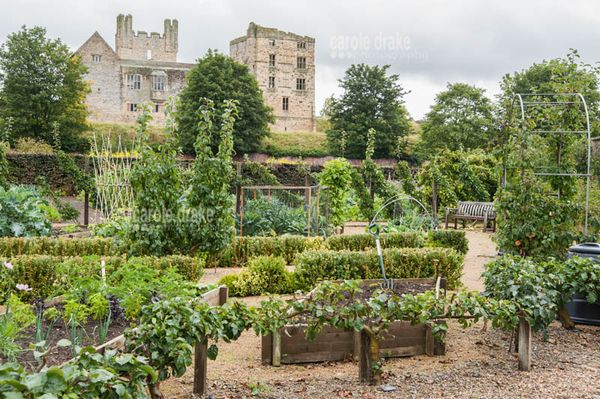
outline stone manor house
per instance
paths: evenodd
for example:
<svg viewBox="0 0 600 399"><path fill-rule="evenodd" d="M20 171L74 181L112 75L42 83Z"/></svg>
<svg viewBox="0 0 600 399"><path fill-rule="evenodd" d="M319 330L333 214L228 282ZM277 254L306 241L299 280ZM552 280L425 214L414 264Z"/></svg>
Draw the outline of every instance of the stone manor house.
<svg viewBox="0 0 600 399"><path fill-rule="evenodd" d="M138 31L134 33L131 15L118 15L114 50L97 31L76 51L88 69L87 79L90 83L91 92L86 96L91 120L107 122L134 122L142 104L152 103L153 123L164 124L164 106L169 97L175 95L184 87L186 74L195 64L178 62L178 21L165 19L163 33ZM234 60L247 65L256 78L263 93L265 103L273 109L276 120L271 129L275 131L314 131L315 77L314 38L262 27L250 22L246 35L230 41L230 55Z"/></svg>

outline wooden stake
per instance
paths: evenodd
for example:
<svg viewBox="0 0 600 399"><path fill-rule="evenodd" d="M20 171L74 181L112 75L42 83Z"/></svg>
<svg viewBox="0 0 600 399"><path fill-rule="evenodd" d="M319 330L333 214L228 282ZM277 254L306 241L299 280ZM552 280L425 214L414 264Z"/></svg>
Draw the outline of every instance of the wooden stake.
<svg viewBox="0 0 600 399"><path fill-rule="evenodd" d="M311 235L311 187L308 187L307 194L308 192L307 211L308 219L307 232L307 236L310 237Z"/></svg>
<svg viewBox="0 0 600 399"><path fill-rule="evenodd" d="M373 385L378 385L380 382L381 373L375 371L373 367L380 360L379 353L379 343L376 337L371 335L367 331L363 330L360 333L359 369L359 380Z"/></svg>
<svg viewBox="0 0 600 399"><path fill-rule="evenodd" d="M519 362L518 369L524 371L529 371L531 367L531 327L528 321L523 317L519 317L519 323L518 356Z"/></svg>
<svg viewBox="0 0 600 399"><path fill-rule="evenodd" d="M84 191L84 225L87 226L89 225L89 193L86 189L86 191Z"/></svg>
<svg viewBox="0 0 600 399"><path fill-rule="evenodd" d="M207 344L198 342L195 347L194 370L193 393L197 395L204 395L206 392L207 360Z"/></svg>
<svg viewBox="0 0 600 399"><path fill-rule="evenodd" d="M244 199L245 201L244 194L244 190L242 187L241 192L241 197L240 216L240 237L243 237L243 228L244 210Z"/></svg>
<svg viewBox="0 0 600 399"><path fill-rule="evenodd" d="M353 355L353 359L356 363L360 361L361 339L361 333L356 331L354 331L353 339L354 339Z"/></svg>
<svg viewBox="0 0 600 399"><path fill-rule="evenodd" d="M432 331L432 327L430 325L426 325L425 340L425 354L428 356L433 356L434 354L434 343L435 343Z"/></svg>
<svg viewBox="0 0 600 399"><path fill-rule="evenodd" d="M316 199L315 208L316 230L316 235L318 238L319 234L319 216L320 208L319 210L320 203L319 205L320 199L320 186L317 187Z"/></svg>
<svg viewBox="0 0 600 399"><path fill-rule="evenodd" d="M228 287L226 286L220 286L219 289L219 305L221 306L225 304L227 302L228 298Z"/></svg>
<svg viewBox="0 0 600 399"><path fill-rule="evenodd" d="M278 332L272 334L272 366L277 367L281 366L281 334Z"/></svg>

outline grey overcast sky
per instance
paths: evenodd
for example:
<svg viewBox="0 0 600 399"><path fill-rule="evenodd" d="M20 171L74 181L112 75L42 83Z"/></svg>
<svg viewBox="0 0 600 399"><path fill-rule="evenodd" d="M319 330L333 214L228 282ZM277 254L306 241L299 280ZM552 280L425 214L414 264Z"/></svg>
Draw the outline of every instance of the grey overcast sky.
<svg viewBox="0 0 600 399"><path fill-rule="evenodd" d="M244 34L249 22L316 37L316 88L317 110L321 109L324 99L332 94L339 94L338 80L351 63L390 64L393 72L398 73L403 87L412 92L405 97L407 109L415 119L422 118L429 108L436 94L450 82L466 82L485 88L490 96L497 93L499 81L504 74L525 68L534 62L566 55L569 48L577 48L586 62L595 63L600 60L600 1L594 0L395 0L252 0L0 0L0 42L22 25L40 25L47 28L50 37L59 37L75 50L96 30L114 46L115 18L120 13L133 14L133 30L161 31L165 17L179 19L179 60L191 62L211 48L227 53L229 40Z"/></svg>

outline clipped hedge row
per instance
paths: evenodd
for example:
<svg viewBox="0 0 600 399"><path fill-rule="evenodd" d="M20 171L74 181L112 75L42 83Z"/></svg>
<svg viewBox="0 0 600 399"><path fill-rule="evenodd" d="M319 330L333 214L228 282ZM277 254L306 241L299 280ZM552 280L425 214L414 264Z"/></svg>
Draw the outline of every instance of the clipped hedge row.
<svg viewBox="0 0 600 399"><path fill-rule="evenodd" d="M211 258L208 263L210 267L242 267L246 266L250 258L261 256L279 256L284 258L289 265L293 262L297 254L312 249L318 249L322 247L323 243L323 239L319 237L313 238L309 238L301 236L281 236L277 237L249 237L235 238L223 253L217 257Z"/></svg>
<svg viewBox="0 0 600 399"><path fill-rule="evenodd" d="M140 263L161 270L165 270L169 268L175 268L180 274L193 281L198 280L202 275L205 262L202 258L195 258L179 255L160 257L141 257L109 256L105 257L97 256L69 257L42 255L24 255L5 259L15 267L9 273L14 283L27 284L32 290L26 294L32 298L49 298L67 291L72 287L72 280L76 277L97 276L101 275L101 260L105 261L106 274L110 274L127 263ZM2 285L3 281L8 283L8 279L2 278L0 282L0 287L4 290L9 288ZM2 272L7 273L4 267Z"/></svg>
<svg viewBox="0 0 600 399"><path fill-rule="evenodd" d="M325 250L323 251L307 251L297 256L296 263L295 277L297 286L305 291L311 288L320 280L354 279L370 279L381 278L379 259L376 251L359 252L355 251L337 251ZM420 278L433 277L439 275L447 279L448 286L451 290L460 286L460 278L462 274L464 257L453 249L443 248L390 248L383 251L384 261L388 278Z"/></svg>
<svg viewBox="0 0 600 399"><path fill-rule="evenodd" d="M125 248L119 246L115 244L115 240L108 238L56 238L48 237L20 238L8 237L0 239L0 256L7 257L26 255L76 256L82 256L99 255L103 256L116 255L120 255L125 253Z"/></svg>
<svg viewBox="0 0 600 399"><path fill-rule="evenodd" d="M246 266L250 258L258 256L282 256L288 264L292 264L298 254L308 250L338 250L361 251L375 248L375 239L369 233L351 235L333 236L326 239L299 236L259 237L236 237L223 253L209 260L208 265L212 267L242 267ZM118 256L127 254L127 246L117 244L114 240L107 238L57 238L37 237L35 238L0 238L0 256L7 257L26 255L81 256L101 255L106 256ZM383 248L419 248L425 246L451 248L462 254L466 253L468 246L468 242L463 231L449 230L431 231L426 238L420 233L390 233L381 235L381 243Z"/></svg>
<svg viewBox="0 0 600 399"><path fill-rule="evenodd" d="M344 235L330 236L325 242L326 249L339 251L343 250L356 251L361 251L376 248L375 237L370 234L367 233L363 234ZM407 233L392 233L380 235L380 241L382 248L419 248L424 246L425 242L423 234L416 232L411 232Z"/></svg>
<svg viewBox="0 0 600 399"><path fill-rule="evenodd" d="M436 247L453 248L458 252L462 254L466 254L468 250L468 244L469 244L464 231L452 230L433 230L428 233L428 246Z"/></svg>

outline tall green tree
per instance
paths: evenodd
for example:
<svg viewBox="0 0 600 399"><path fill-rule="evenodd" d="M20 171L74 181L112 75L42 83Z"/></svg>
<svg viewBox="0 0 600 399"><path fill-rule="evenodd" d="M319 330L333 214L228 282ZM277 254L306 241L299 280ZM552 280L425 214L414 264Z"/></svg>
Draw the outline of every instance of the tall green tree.
<svg viewBox="0 0 600 399"><path fill-rule="evenodd" d="M420 150L421 154L429 154L436 153L443 149L454 151L462 149L467 150L488 147L495 130L495 124L491 101L484 95L485 90L463 83L447 84L447 89L436 96L435 102L426 116L422 128Z"/></svg>
<svg viewBox="0 0 600 399"><path fill-rule="evenodd" d="M11 122L12 140L21 137L32 137L49 143L53 143L53 126L59 125L61 147L65 150L76 150L81 143L78 135L87 128L86 122L87 112L85 98L89 88L83 77L87 69L77 56L73 56L68 47L59 39L50 39L46 37L46 30L41 27L27 28L23 26L20 31L10 34L6 42L0 46L0 119Z"/></svg>
<svg viewBox="0 0 600 399"><path fill-rule="evenodd" d="M262 138L269 135L269 123L274 121L272 109L264 104L262 93L255 78L246 66L236 62L233 59L210 49L204 58L198 59L197 64L188 74L186 88L180 93L177 116L180 134L180 143L184 153L193 154L195 150L195 144L200 115L198 111L207 98L216 104L221 104L225 101L232 100L236 101L238 105L238 118L235 123L234 132L234 150L239 153L246 153L255 151L260 148ZM212 145L215 150L218 146L215 140ZM211 136L215 138L219 135L215 132ZM215 126L222 125L218 120Z"/></svg>
<svg viewBox="0 0 600 399"><path fill-rule="evenodd" d="M375 158L396 155L404 137L408 135L411 130L408 113L404 106L403 96L407 93L398 82L399 76L395 74L388 74L389 65L381 66L371 66L364 64L357 64L350 67L340 81L340 87L345 90L341 97L332 99L328 104L328 111L332 128L326 132L329 146L335 154L353 158L361 158L365 153L367 145L367 133L369 129L374 129L376 133L374 154Z"/></svg>
<svg viewBox="0 0 600 399"><path fill-rule="evenodd" d="M508 169L508 181L512 178L518 183L522 177L522 169L561 173L585 172L585 143L581 140L583 136L575 134L533 134L534 131L586 131L586 121L582 105L574 94L578 93L583 95L586 101L590 119L592 136L600 136L600 102L599 79L600 67L590 65L582 62L577 50L572 50L563 58L558 58L534 64L523 71L505 75L501 83L502 92L499 96L502 127L499 143L502 147L502 160ZM572 198L576 192L576 177L552 176L542 179L549 182L551 186L563 199ZM522 99L526 102L524 127L531 133L524 137L519 129L521 121L521 109L515 98L516 94L530 94ZM556 94L552 96L535 95L547 93ZM564 101L568 104L556 105L557 101ZM533 103L545 103L540 106Z"/></svg>
<svg viewBox="0 0 600 399"><path fill-rule="evenodd" d="M505 75L500 83L501 91L499 98L503 111L508 112L515 94L520 93L580 93L585 97L590 113L590 119L600 123L600 103L599 80L600 67L584 63L576 49L571 49L563 59L563 57L550 60L545 60L519 72ZM594 130L596 136L600 134L599 124Z"/></svg>

